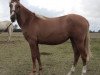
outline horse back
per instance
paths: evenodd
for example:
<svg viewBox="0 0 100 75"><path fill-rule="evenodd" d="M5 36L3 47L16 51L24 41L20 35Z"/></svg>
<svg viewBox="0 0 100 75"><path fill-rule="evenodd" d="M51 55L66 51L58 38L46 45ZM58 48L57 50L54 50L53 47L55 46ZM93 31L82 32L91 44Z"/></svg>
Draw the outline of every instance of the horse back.
<svg viewBox="0 0 100 75"><path fill-rule="evenodd" d="M7 27L12 23L9 21L4 21L0 22L0 30L4 30L8 28Z"/></svg>
<svg viewBox="0 0 100 75"><path fill-rule="evenodd" d="M74 14L69 14L68 17L69 29L70 27L69 31L70 29L69 34L70 32L70 37L77 38L85 38L85 35L86 37L88 30L89 32L89 24L87 20L87 19L82 16Z"/></svg>

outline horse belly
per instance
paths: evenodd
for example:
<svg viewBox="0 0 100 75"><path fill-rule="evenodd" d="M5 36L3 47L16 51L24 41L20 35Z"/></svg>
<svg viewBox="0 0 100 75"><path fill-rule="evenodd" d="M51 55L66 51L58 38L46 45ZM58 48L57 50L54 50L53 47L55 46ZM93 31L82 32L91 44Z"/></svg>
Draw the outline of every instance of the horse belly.
<svg viewBox="0 0 100 75"><path fill-rule="evenodd" d="M62 34L58 35L54 34L56 35L52 35L46 38L43 38L40 40L39 41L40 44L44 44L51 45L55 45L63 43L67 40L68 40L68 36L66 35L60 35Z"/></svg>

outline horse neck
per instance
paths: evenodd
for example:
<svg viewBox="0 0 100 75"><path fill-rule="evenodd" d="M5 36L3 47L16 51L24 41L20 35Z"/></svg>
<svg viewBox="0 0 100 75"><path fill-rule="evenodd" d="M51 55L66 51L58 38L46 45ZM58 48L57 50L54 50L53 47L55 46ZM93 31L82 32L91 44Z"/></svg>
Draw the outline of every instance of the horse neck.
<svg viewBox="0 0 100 75"><path fill-rule="evenodd" d="M35 14L30 11L27 9L22 5L21 4L20 11L17 15L17 21L20 27L22 28L26 25L26 21L27 23L36 18Z"/></svg>

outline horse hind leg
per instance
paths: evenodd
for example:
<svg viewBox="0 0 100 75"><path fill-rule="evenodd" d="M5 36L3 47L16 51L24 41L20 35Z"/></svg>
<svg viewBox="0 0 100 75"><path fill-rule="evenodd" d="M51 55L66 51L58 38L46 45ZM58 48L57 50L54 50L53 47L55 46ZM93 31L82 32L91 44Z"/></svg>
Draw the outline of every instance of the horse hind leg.
<svg viewBox="0 0 100 75"><path fill-rule="evenodd" d="M76 45L78 45L78 48L83 62L83 66L82 73L81 75L85 75L87 70L87 66L86 68L87 62L87 53L84 45L84 41L82 41Z"/></svg>
<svg viewBox="0 0 100 75"><path fill-rule="evenodd" d="M81 56L83 63L82 75L85 75L87 70L87 54L84 48L84 51L81 52Z"/></svg>
<svg viewBox="0 0 100 75"><path fill-rule="evenodd" d="M69 71L67 75L70 75L75 72L75 68L77 64L78 60L80 56L80 54L78 50L77 45L75 41L76 40L70 39L71 41L74 53L74 62L72 66L70 71Z"/></svg>

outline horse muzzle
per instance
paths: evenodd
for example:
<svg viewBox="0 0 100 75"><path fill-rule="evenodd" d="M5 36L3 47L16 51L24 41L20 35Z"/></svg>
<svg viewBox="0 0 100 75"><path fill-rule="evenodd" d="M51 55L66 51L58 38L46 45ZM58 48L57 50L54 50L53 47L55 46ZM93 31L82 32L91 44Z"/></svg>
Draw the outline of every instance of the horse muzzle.
<svg viewBox="0 0 100 75"><path fill-rule="evenodd" d="M14 10L11 14L10 18L12 22L15 22L16 16Z"/></svg>

